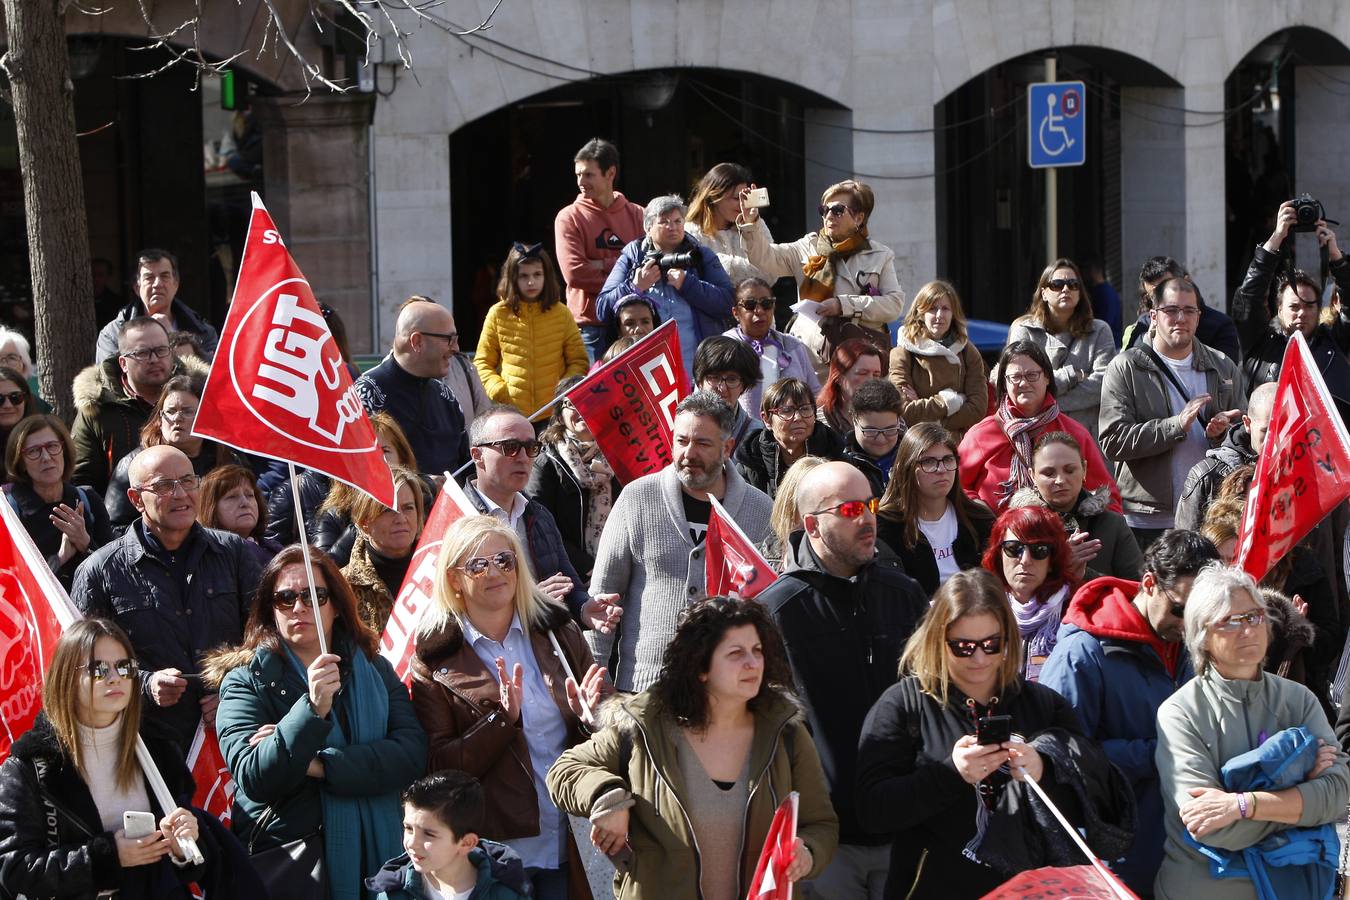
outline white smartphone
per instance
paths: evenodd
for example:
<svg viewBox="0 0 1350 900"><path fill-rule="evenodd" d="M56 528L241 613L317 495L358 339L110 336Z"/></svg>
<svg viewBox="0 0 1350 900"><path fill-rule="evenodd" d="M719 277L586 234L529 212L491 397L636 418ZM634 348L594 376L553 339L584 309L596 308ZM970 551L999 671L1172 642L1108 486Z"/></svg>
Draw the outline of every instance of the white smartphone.
<svg viewBox="0 0 1350 900"><path fill-rule="evenodd" d="M138 839L146 837L153 833L157 828L157 822L153 814L148 812L125 811L123 815L123 831L128 839Z"/></svg>
<svg viewBox="0 0 1350 900"><path fill-rule="evenodd" d="M770 203L767 188L763 187L758 187L747 191L744 196L743 201L743 205L748 208L759 208L768 207Z"/></svg>

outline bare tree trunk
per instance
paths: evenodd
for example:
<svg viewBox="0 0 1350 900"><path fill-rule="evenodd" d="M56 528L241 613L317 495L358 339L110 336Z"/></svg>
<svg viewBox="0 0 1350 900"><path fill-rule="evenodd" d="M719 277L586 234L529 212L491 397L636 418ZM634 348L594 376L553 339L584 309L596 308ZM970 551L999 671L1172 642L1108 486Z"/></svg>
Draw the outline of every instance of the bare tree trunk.
<svg viewBox="0 0 1350 900"><path fill-rule="evenodd" d="M75 417L70 385L77 372L91 361L95 338L85 201L74 117L73 91L64 28L65 0L2 0L9 46L0 63L9 78L17 129L18 153L22 177L36 328L36 357L41 367L41 394L68 423Z"/></svg>

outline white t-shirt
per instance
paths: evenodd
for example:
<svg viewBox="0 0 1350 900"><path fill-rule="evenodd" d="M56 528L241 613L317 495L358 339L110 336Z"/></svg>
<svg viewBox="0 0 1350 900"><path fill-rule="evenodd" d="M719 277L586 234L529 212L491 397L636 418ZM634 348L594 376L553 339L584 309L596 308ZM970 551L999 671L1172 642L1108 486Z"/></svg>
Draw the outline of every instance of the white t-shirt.
<svg viewBox="0 0 1350 900"><path fill-rule="evenodd" d="M924 535L931 547L937 564L940 584L959 571L959 566L954 556L954 545L958 532L958 523L954 507L949 501L942 516L937 521L928 521L921 517L917 519L918 528Z"/></svg>
<svg viewBox="0 0 1350 900"><path fill-rule="evenodd" d="M1205 458L1210 445L1198 415L1190 426L1185 438L1170 451L1170 464L1173 486L1173 504L1182 496L1185 480L1192 467ZM1208 386L1204 372L1194 369L1194 351L1182 359L1175 359L1159 354L1191 398L1208 393ZM1153 514L1130 513L1126 515L1127 525L1138 528L1172 528L1175 523L1175 508ZM1164 374L1171 415L1179 415L1187 402Z"/></svg>
<svg viewBox="0 0 1350 900"><path fill-rule="evenodd" d="M422 886L425 897L424 900L468 900L478 885L475 885L464 891L458 892L451 890L443 893L434 889L424 881Z"/></svg>

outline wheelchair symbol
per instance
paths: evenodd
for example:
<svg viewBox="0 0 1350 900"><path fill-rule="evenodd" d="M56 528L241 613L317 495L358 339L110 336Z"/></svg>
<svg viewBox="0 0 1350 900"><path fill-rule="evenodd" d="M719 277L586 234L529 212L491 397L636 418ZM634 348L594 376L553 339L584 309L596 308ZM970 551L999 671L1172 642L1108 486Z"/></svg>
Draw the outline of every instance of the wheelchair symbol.
<svg viewBox="0 0 1350 900"><path fill-rule="evenodd" d="M1076 94L1072 91L1067 91L1064 97L1065 112L1056 112L1060 100L1054 92L1046 94L1047 110L1046 116L1041 122L1038 133L1038 141L1043 152L1050 157L1057 157L1075 145L1075 141L1061 121L1068 115L1074 115L1077 111Z"/></svg>

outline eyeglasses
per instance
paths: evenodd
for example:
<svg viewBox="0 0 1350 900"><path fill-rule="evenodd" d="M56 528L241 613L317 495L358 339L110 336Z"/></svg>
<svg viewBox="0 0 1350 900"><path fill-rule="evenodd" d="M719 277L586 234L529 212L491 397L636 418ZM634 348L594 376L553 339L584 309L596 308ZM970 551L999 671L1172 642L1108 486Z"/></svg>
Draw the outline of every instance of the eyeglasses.
<svg viewBox="0 0 1350 900"><path fill-rule="evenodd" d="M504 574L514 572L518 563L515 553L509 550L503 550L489 557L474 557L466 560L464 564L455 568L474 578L480 578L486 575L490 566L494 567Z"/></svg>
<svg viewBox="0 0 1350 900"><path fill-rule="evenodd" d="M126 352L119 354L123 358L132 359L139 362L146 362L152 359L164 359L170 355L171 349L169 344L133 351Z"/></svg>
<svg viewBox="0 0 1350 900"><path fill-rule="evenodd" d="M685 219L680 218L668 220L664 219L659 219L654 223L660 228L668 230L674 230L683 227L685 223Z"/></svg>
<svg viewBox="0 0 1350 900"><path fill-rule="evenodd" d="M457 332L443 333L427 331L419 331L415 333L427 336L440 338L445 340L449 343L453 343L457 340L458 336Z"/></svg>
<svg viewBox="0 0 1350 900"><path fill-rule="evenodd" d="M22 406L26 399L27 395L21 391L12 391L14 392L0 393L0 407L7 404L17 407Z"/></svg>
<svg viewBox="0 0 1350 900"><path fill-rule="evenodd" d="M1054 550L1053 544L1044 542L1026 543L1016 540L1003 540L1000 545L1003 554L1010 559L1020 559L1025 552L1029 551L1033 559L1039 561L1047 559Z"/></svg>
<svg viewBox="0 0 1350 900"><path fill-rule="evenodd" d="M1075 278L1067 279L1052 279L1046 283L1046 287L1056 292L1066 289L1073 291L1079 290L1080 286L1079 280Z"/></svg>
<svg viewBox="0 0 1350 900"><path fill-rule="evenodd" d="M135 490L152 493L158 496L167 497L172 496L181 487L185 493L194 493L200 486L201 478L194 474L175 479L161 479L149 484L135 486Z"/></svg>
<svg viewBox="0 0 1350 900"><path fill-rule="evenodd" d="M941 471L955 471L958 467L958 461L955 455L949 454L940 458L928 457L921 458L918 462L919 467L924 473L935 474Z"/></svg>
<svg viewBox="0 0 1350 900"><path fill-rule="evenodd" d="M982 650L985 655L992 656L1002 654L1003 640L1001 634L982 639L949 639L945 641L952 654L959 658L968 658L973 656L977 649Z"/></svg>
<svg viewBox="0 0 1350 900"><path fill-rule="evenodd" d="M1033 385L1039 383L1045 373L1038 371L1010 373L1005 374L1005 381L1010 384L1014 384L1023 383L1029 385Z"/></svg>
<svg viewBox="0 0 1350 900"><path fill-rule="evenodd" d="M706 375L702 381L706 384L716 388L729 389L740 388L744 383L739 375L731 374L725 375Z"/></svg>
<svg viewBox="0 0 1350 900"><path fill-rule="evenodd" d="M1198 318L1200 314L1199 307L1187 307L1172 305L1158 307L1155 311L1170 319L1175 319L1183 317L1188 318Z"/></svg>
<svg viewBox="0 0 1350 900"><path fill-rule="evenodd" d="M162 410L160 414L163 419L167 421L176 421L185 419L190 420L194 419L198 411L196 408L189 409L181 408L173 410L166 409Z"/></svg>
<svg viewBox="0 0 1350 900"><path fill-rule="evenodd" d="M14 368L18 368L23 365L24 359L20 354L12 352L6 354L0 355L0 365Z"/></svg>
<svg viewBox="0 0 1350 900"><path fill-rule="evenodd" d="M818 208L819 215L823 218L834 216L839 217L846 215L850 215L854 212L850 207L844 204L833 204L829 205L820 205Z"/></svg>
<svg viewBox="0 0 1350 900"><path fill-rule="evenodd" d="M272 604L276 610L287 610L292 608L297 600L303 600L306 606L312 606L309 590L300 591L292 589L283 589L272 593ZM315 586L314 591L314 596L319 606L327 605L331 596L330 590L326 587Z"/></svg>
<svg viewBox="0 0 1350 900"><path fill-rule="evenodd" d="M815 416L815 407L812 405L803 405L794 407L780 407L769 410L770 414L786 421L801 419L809 419Z"/></svg>
<svg viewBox="0 0 1350 900"><path fill-rule="evenodd" d="M85 665L84 669L95 682L100 682L106 680L114 670L121 679L129 679L135 677L139 670L139 666L134 659L124 658L111 663L104 660L95 660Z"/></svg>
<svg viewBox="0 0 1350 900"><path fill-rule="evenodd" d="M769 298L762 298L757 301L753 299L739 302L738 301L737 306L747 311L753 311L757 308L764 311L768 311L774 309L776 304L776 299L771 297Z"/></svg>
<svg viewBox="0 0 1350 900"><path fill-rule="evenodd" d="M865 511L875 514L879 506L880 499L874 497L866 500L858 500L848 501L811 513L811 515L822 515L828 513L832 513L847 519L853 519L861 517Z"/></svg>
<svg viewBox="0 0 1350 900"><path fill-rule="evenodd" d="M1264 624L1266 616L1261 610L1254 610L1244 613L1232 615L1210 625L1209 629L1216 632L1231 633L1236 632L1245 627L1258 627Z"/></svg>
<svg viewBox="0 0 1350 900"><path fill-rule="evenodd" d="M492 441L483 442L474 446L481 447L490 447L495 449L504 456L515 459L523 449L529 458L536 458L542 450L543 444L537 440L524 441L516 439L504 439Z"/></svg>
<svg viewBox="0 0 1350 900"><path fill-rule="evenodd" d="M31 461L38 461L44 453L53 458L60 458L63 451L63 447L61 443L57 441L51 441L23 448L22 453L25 458Z"/></svg>

